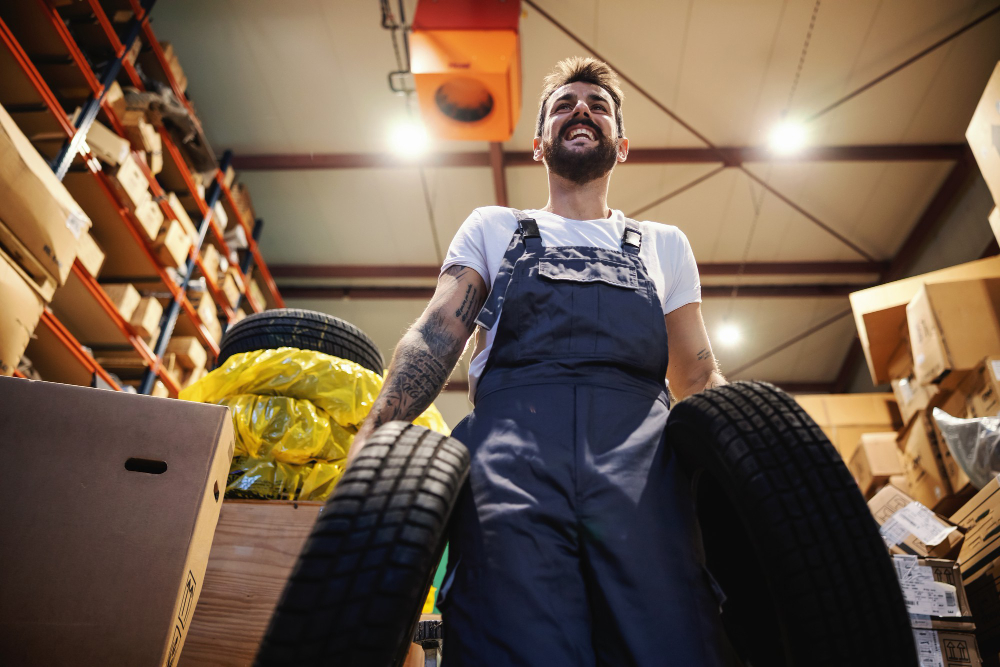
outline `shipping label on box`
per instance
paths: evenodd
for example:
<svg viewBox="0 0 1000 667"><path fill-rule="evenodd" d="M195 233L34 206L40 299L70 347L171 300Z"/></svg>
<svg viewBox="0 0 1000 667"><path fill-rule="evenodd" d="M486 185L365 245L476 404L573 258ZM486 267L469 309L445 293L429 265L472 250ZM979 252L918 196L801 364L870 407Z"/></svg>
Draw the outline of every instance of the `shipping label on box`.
<svg viewBox="0 0 1000 667"><path fill-rule="evenodd" d="M962 542L962 534L956 530L954 525L913 500L910 496L899 489L890 485L883 488L868 501L869 508L877 523L881 526L880 531L892 553L909 554L924 557L947 558L956 555Z"/></svg>
<svg viewBox="0 0 1000 667"><path fill-rule="evenodd" d="M914 629L913 633L917 647L919 667L982 667L982 663L974 634L948 632L933 630Z"/></svg>
<svg viewBox="0 0 1000 667"><path fill-rule="evenodd" d="M975 627L958 564L955 560L937 559L922 559L912 555L898 555L893 555L893 561L911 620L911 626L915 628L952 630L957 631L974 631Z"/></svg>

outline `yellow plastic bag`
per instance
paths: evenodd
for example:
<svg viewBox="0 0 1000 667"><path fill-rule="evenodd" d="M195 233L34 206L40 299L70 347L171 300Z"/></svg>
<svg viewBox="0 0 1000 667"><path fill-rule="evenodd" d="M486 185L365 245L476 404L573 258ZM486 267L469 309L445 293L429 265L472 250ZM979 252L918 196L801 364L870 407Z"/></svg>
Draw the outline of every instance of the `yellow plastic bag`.
<svg viewBox="0 0 1000 667"><path fill-rule="evenodd" d="M235 455L226 496L318 500L328 496L343 472L346 455L358 427L367 415L382 385L382 377L355 363L318 352L291 348L233 354L224 364L181 392L181 399L229 406L233 416L236 439ZM433 405L413 422L446 435L451 434L439 411Z"/></svg>

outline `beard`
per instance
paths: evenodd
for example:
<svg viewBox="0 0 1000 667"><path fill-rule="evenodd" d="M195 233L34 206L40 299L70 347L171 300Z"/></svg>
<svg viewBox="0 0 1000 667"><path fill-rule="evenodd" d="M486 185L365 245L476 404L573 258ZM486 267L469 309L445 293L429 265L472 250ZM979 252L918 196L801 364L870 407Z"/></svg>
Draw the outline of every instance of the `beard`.
<svg viewBox="0 0 1000 667"><path fill-rule="evenodd" d="M594 125L585 122L583 124L593 130L597 138L597 145L582 151L568 149L562 131L553 142L543 142L543 155L545 163L551 171L559 176L579 185L583 185L610 173L617 161L617 147L616 142L608 138ZM576 125L580 121L570 121Z"/></svg>

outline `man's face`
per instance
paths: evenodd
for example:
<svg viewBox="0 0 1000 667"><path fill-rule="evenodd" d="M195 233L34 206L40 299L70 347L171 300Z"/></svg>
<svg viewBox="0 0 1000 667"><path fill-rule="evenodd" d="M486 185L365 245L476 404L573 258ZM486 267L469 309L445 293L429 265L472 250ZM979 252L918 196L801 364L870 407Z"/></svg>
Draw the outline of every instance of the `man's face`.
<svg viewBox="0 0 1000 667"><path fill-rule="evenodd" d="M611 171L617 161L624 161L627 151L627 139L618 136L615 118L615 106L608 92L595 84L576 82L558 88L549 98L546 107L542 135L534 139L535 160L542 159L552 172L580 185L604 176Z"/></svg>

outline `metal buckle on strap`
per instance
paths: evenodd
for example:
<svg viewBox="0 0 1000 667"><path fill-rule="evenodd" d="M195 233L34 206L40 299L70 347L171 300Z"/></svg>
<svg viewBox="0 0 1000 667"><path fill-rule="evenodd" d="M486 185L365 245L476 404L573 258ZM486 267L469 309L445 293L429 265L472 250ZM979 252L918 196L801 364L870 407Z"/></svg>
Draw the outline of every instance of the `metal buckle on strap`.
<svg viewBox="0 0 1000 667"><path fill-rule="evenodd" d="M519 220L520 228L524 237L529 238L535 237L540 238L540 233L535 219L531 218L521 218Z"/></svg>
<svg viewBox="0 0 1000 667"><path fill-rule="evenodd" d="M632 246L636 248L640 248L641 242L641 234L637 231L632 229L626 228L622 238L622 244Z"/></svg>

